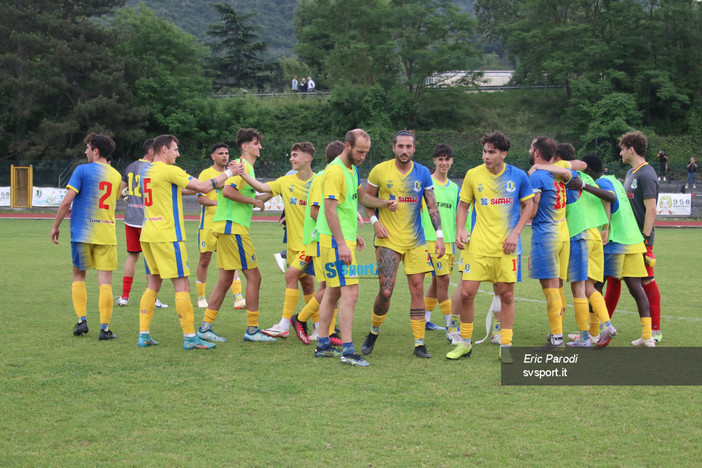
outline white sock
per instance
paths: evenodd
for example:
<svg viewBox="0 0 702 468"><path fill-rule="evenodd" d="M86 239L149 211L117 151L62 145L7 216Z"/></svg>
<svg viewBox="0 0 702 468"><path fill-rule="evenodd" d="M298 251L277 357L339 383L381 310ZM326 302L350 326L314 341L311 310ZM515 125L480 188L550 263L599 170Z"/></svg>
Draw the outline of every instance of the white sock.
<svg viewBox="0 0 702 468"><path fill-rule="evenodd" d="M281 318L281 322L280 320L279 325L281 328L288 329L289 329L290 325L290 319L285 318Z"/></svg>
<svg viewBox="0 0 702 468"><path fill-rule="evenodd" d="M430 311L425 311L425 320L426 322L430 322L432 312Z"/></svg>

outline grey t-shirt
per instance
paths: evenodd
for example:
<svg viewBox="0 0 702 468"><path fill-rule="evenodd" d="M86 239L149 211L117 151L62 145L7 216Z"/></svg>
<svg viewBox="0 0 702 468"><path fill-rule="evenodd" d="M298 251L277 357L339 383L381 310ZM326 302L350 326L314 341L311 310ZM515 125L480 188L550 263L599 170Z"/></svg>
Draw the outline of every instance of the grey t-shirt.
<svg viewBox="0 0 702 468"><path fill-rule="evenodd" d="M141 175L144 169L152 163L141 159L130 164L125 170L123 176L123 181L127 184L128 188L127 206L124 221L129 226L138 228L142 227L144 218L144 205L142 192Z"/></svg>
<svg viewBox="0 0 702 468"><path fill-rule="evenodd" d="M637 222L639 230L643 231L646 210L644 203L645 199L652 198L657 201L659 190L658 178L656 172L650 164L643 164L635 172L633 168L628 171L626 175L624 186ZM649 241L649 245L653 245L654 241L654 229L652 229Z"/></svg>

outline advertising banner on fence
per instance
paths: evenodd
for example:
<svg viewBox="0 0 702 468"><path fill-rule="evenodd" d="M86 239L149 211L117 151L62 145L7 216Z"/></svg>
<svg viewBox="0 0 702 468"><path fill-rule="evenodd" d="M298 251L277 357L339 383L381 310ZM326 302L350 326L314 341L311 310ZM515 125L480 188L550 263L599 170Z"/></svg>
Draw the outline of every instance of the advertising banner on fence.
<svg viewBox="0 0 702 468"><path fill-rule="evenodd" d="M656 212L658 216L691 216L691 194L665 193L661 193L658 197Z"/></svg>

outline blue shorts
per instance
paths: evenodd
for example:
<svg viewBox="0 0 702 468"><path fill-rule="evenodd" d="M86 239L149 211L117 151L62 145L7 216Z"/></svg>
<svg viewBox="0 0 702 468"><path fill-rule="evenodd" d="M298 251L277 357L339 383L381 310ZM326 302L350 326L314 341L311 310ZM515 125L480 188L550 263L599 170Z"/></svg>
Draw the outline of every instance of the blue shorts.
<svg viewBox="0 0 702 468"><path fill-rule="evenodd" d="M570 244L570 253L568 267L568 281L575 282L586 281L588 278L588 262L589 254L588 241L585 239L571 239Z"/></svg>
<svg viewBox="0 0 702 468"><path fill-rule="evenodd" d="M553 243L532 243L529 261L529 276L533 279L560 279L565 280L567 276L568 262L570 255L570 240Z"/></svg>

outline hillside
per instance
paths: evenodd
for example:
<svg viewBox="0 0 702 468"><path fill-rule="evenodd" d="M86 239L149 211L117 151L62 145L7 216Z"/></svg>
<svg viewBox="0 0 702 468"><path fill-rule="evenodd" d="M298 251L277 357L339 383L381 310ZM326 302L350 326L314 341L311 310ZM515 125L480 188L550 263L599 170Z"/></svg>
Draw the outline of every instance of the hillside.
<svg viewBox="0 0 702 468"><path fill-rule="evenodd" d="M227 0L240 14L255 13L254 23L260 28L259 33L261 39L269 44L268 57L273 59L292 55L295 42L293 26L293 14L299 0ZM131 6L143 3L153 10L161 17L174 23L203 42L207 42L207 26L219 19L210 4L225 0L127 0L126 5ZM474 0L455 0L464 11L472 11Z"/></svg>

